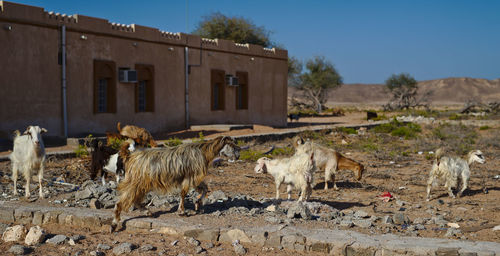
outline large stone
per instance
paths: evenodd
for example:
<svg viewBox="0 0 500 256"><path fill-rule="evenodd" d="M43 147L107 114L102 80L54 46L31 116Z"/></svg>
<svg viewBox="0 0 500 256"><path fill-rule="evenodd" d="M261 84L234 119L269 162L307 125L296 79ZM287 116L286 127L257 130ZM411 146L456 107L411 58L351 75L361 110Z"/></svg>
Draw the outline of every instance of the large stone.
<svg viewBox="0 0 500 256"><path fill-rule="evenodd" d="M58 217L60 213L61 212L57 212L51 211L53 212L47 212L44 214L42 224L45 224L58 223Z"/></svg>
<svg viewBox="0 0 500 256"><path fill-rule="evenodd" d="M371 221L368 219L356 219L358 220L353 220L353 224L356 226L363 228L368 228L372 226L372 221Z"/></svg>
<svg viewBox="0 0 500 256"><path fill-rule="evenodd" d="M247 250L240 244L238 243L233 245L234 250L237 255L243 255L247 253Z"/></svg>
<svg viewBox="0 0 500 256"><path fill-rule="evenodd" d="M223 191L219 190L212 192L208 197L209 202L212 203L219 202L223 202L228 200L228 198Z"/></svg>
<svg viewBox="0 0 500 256"><path fill-rule="evenodd" d="M2 240L6 242L11 242L22 241L24 238L26 234L26 228L22 225L16 225L12 227L8 227L5 231L2 236Z"/></svg>
<svg viewBox="0 0 500 256"><path fill-rule="evenodd" d="M352 220L344 219L342 221L341 219L340 226L344 227L348 227L348 228L353 226L353 222Z"/></svg>
<svg viewBox="0 0 500 256"><path fill-rule="evenodd" d="M99 250L106 251L111 249L111 246L107 245L108 244L103 244L99 243L97 246L97 250Z"/></svg>
<svg viewBox="0 0 500 256"><path fill-rule="evenodd" d="M14 245L10 247L10 249L6 252L16 255L23 255L27 254L31 252L31 248L21 245Z"/></svg>
<svg viewBox="0 0 500 256"><path fill-rule="evenodd" d="M287 218L291 219L296 218L301 218L307 220L308 220L312 219L312 215L308 207L306 206L301 202L297 202L288 208L287 214Z"/></svg>
<svg viewBox="0 0 500 256"><path fill-rule="evenodd" d="M203 241L211 241L213 242L218 241L219 236L220 232L219 230L208 230L198 229L194 229L192 230L188 230L184 232L184 236L188 237L192 237Z"/></svg>
<svg viewBox="0 0 500 256"><path fill-rule="evenodd" d="M37 225L42 225L43 223L44 213L43 213L39 211L38 211L34 213L33 217L32 224Z"/></svg>
<svg viewBox="0 0 500 256"><path fill-rule="evenodd" d="M14 213L15 220L17 223L24 224L31 224L33 217L33 213L31 210L23 209L16 209Z"/></svg>
<svg viewBox="0 0 500 256"><path fill-rule="evenodd" d="M282 237L281 245L285 248L287 249L294 250L300 246L295 246L298 244L304 246L306 239L305 237L299 234L294 234L296 235L286 235Z"/></svg>
<svg viewBox="0 0 500 256"><path fill-rule="evenodd" d="M67 236L63 235L57 235L53 237L47 240L46 239L46 243L57 245L59 245L64 244L67 239Z"/></svg>
<svg viewBox="0 0 500 256"><path fill-rule="evenodd" d="M113 254L118 255L124 254L128 254L136 247L133 244L126 242L124 243L123 243L113 249Z"/></svg>
<svg viewBox="0 0 500 256"><path fill-rule="evenodd" d="M410 223L409 219L405 214L401 213L395 213L393 217L394 224L401 225Z"/></svg>
<svg viewBox="0 0 500 256"><path fill-rule="evenodd" d="M6 222L13 222L15 221L14 216L14 210L5 208L0 208L0 220Z"/></svg>
<svg viewBox="0 0 500 256"><path fill-rule="evenodd" d="M42 243L44 239L46 234L44 229L43 229L39 226L33 226L35 227L31 227L25 239L25 244L30 245L34 245Z"/></svg>
<svg viewBox="0 0 500 256"><path fill-rule="evenodd" d="M219 240L222 242L227 242L231 243L236 240L238 240L241 242L250 243L251 241L249 237L245 234L245 232L239 229L234 229L226 232L222 233Z"/></svg>
<svg viewBox="0 0 500 256"><path fill-rule="evenodd" d="M354 215L355 218L362 218L369 217L368 213L362 210L359 210L355 212Z"/></svg>
<svg viewBox="0 0 500 256"><path fill-rule="evenodd" d="M87 199L91 198L93 193L89 187L88 187L78 191L75 194L75 200L77 201L85 199Z"/></svg>
<svg viewBox="0 0 500 256"><path fill-rule="evenodd" d="M312 251L325 253L329 253L330 251L330 245L328 243L316 242L311 244L310 249Z"/></svg>

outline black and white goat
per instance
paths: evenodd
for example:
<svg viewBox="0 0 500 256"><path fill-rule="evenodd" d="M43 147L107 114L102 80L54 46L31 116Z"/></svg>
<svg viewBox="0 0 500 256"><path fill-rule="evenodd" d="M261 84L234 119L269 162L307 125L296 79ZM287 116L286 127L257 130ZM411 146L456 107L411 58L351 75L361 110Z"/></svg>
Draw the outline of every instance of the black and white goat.
<svg viewBox="0 0 500 256"><path fill-rule="evenodd" d="M104 145L103 143L97 140L93 140L91 143L92 152L91 173L91 179L93 180L97 177L101 177L102 183L104 186L106 183L105 179L106 177L106 172L115 174L117 183L119 182L120 178L119 179L120 174L124 174L123 160L119 153L119 151L109 146ZM127 142L127 148L129 152L134 151L135 149L135 142L130 139Z"/></svg>
<svg viewBox="0 0 500 256"><path fill-rule="evenodd" d="M38 170L39 188L39 197L43 199L42 185L45 157L45 149L41 134L48 131L47 130L38 126L28 126L25 132L21 135L17 129L14 133L14 140L13 151L10 155L10 159L12 164L12 178L14 185L14 195L17 195L17 182L19 169L26 180L25 195L26 199L30 197L30 182L34 171Z"/></svg>

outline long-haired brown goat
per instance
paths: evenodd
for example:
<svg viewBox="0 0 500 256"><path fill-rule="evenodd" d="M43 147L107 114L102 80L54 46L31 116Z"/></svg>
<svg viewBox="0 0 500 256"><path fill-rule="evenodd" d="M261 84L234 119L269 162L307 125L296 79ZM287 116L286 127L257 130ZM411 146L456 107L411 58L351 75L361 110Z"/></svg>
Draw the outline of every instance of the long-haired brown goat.
<svg viewBox="0 0 500 256"><path fill-rule="evenodd" d="M152 147L157 147L157 145L151 134L144 128L132 125L127 125L122 128L121 129L121 124L119 121L117 124L117 129L120 135L129 138L133 139L139 146L147 146L148 142Z"/></svg>
<svg viewBox="0 0 500 256"><path fill-rule="evenodd" d="M227 137L220 137L212 140L198 143L183 144L175 147L159 148L149 148L142 150L132 152L129 157L125 160L125 179L121 182L117 188L120 194L120 198L115 207L112 228L115 229L120 221L120 214L122 210L127 210L133 205L139 205L147 193L153 190L165 193L174 190L180 190L180 202L177 212L184 215L184 199L191 188L195 188L200 194L195 203L195 209L197 212L200 208L202 200L207 191L207 187L203 180L207 173L208 167L212 160L219 155L224 155L232 160L239 159L239 148L235 143L234 139Z"/></svg>

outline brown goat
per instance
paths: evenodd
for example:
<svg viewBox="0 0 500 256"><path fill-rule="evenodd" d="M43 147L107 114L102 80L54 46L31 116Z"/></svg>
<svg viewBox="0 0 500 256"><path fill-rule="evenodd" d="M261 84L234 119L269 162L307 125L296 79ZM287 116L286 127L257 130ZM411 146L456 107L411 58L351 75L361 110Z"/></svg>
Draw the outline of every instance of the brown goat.
<svg viewBox="0 0 500 256"><path fill-rule="evenodd" d="M195 188L200 194L195 203L195 210L199 211L201 202L207 191L207 187L203 180L207 173L208 166L213 159L219 155L224 155L234 160L239 158L239 148L231 137L220 137L216 139L199 143L183 144L175 147L159 148L148 148L141 150L132 152L128 158L125 158L125 179L121 182L117 188L120 194L120 198L115 207L112 228L115 229L120 221L120 214L122 210L127 210L133 205L139 205L147 193L153 190L165 193L175 190L180 190L180 201L178 209L178 214L184 214L184 199L191 188Z"/></svg>
<svg viewBox="0 0 500 256"><path fill-rule="evenodd" d="M157 145L151 134L145 129L137 126L131 125L127 125L122 128L120 122L118 122L117 125L117 129L120 135L129 138L133 139L139 146L147 146L148 142L152 147L157 147Z"/></svg>
<svg viewBox="0 0 500 256"><path fill-rule="evenodd" d="M335 182L335 175L338 170L352 170L354 173L357 180L361 180L363 172L365 170L363 165L351 159L346 157L334 150L317 144L309 141L304 141L301 137L296 137L293 144L297 151L308 152L314 152L314 160L316 165L319 170L324 170L325 174L325 184L324 189L327 190L328 188L328 181L332 180L335 190L339 190Z"/></svg>

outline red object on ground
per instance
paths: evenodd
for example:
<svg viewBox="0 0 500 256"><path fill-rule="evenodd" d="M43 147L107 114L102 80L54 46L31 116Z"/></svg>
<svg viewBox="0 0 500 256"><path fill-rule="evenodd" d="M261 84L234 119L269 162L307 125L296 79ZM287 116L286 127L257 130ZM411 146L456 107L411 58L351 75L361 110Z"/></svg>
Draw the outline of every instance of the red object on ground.
<svg viewBox="0 0 500 256"><path fill-rule="evenodd" d="M391 193L389 192L384 192L384 193L380 195L381 199L386 202L390 201L393 197Z"/></svg>

